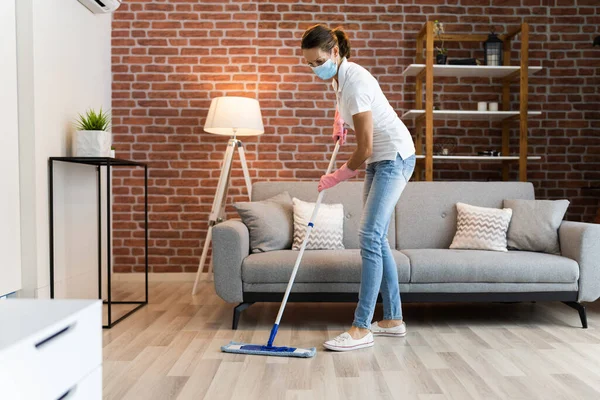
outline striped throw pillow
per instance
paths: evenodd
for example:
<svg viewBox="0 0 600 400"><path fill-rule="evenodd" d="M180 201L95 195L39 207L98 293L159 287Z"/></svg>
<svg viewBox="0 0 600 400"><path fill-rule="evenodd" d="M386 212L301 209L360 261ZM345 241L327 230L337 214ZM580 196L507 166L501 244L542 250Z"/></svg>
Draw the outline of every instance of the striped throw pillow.
<svg viewBox="0 0 600 400"><path fill-rule="evenodd" d="M457 230L451 245L450 249L470 249L500 251L507 252L507 233L512 215L512 210L507 208L502 209L479 207L461 203L456 204L458 214L457 219Z"/></svg>

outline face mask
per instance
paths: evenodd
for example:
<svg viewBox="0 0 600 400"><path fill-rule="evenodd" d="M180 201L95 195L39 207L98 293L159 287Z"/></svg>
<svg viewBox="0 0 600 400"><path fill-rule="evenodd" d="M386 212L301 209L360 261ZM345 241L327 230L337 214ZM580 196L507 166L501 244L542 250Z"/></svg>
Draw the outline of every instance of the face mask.
<svg viewBox="0 0 600 400"><path fill-rule="evenodd" d="M329 58L326 62L319 66L315 67L311 67L314 72L319 78L323 80L327 80L332 78L336 75L337 71L337 65Z"/></svg>

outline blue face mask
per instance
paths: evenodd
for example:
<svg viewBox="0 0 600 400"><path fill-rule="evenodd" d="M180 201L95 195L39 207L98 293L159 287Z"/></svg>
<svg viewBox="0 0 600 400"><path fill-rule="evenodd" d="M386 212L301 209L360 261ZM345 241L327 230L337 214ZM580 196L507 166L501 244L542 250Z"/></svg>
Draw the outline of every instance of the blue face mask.
<svg viewBox="0 0 600 400"><path fill-rule="evenodd" d="M332 78L336 75L337 71L337 65L329 58L326 62L319 66L315 67L311 67L314 72L319 78L323 80L327 80Z"/></svg>

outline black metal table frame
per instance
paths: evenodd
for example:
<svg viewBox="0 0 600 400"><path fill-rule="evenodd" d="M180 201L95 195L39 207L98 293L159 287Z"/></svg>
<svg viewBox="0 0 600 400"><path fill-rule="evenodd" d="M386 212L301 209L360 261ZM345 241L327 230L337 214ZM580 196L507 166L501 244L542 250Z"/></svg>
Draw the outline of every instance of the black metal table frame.
<svg viewBox="0 0 600 400"><path fill-rule="evenodd" d="M55 161L96 166L97 174L98 224L98 296L108 307L108 324L102 328L109 329L141 308L148 304L148 169L147 164L128 160L100 157L50 157L48 161L49 185L49 238L50 244L49 248L50 260L50 298L54 298L54 182L53 170ZM111 168L119 166L144 167L144 211L145 223L144 227L145 233L145 299L141 301L113 301L111 291L111 273L112 263L111 252L112 248L111 229L111 183L110 174ZM101 169L102 165L106 167L106 182L107 204L106 208L107 220L107 300L102 299L102 212ZM112 322L112 304L137 304L137 306Z"/></svg>

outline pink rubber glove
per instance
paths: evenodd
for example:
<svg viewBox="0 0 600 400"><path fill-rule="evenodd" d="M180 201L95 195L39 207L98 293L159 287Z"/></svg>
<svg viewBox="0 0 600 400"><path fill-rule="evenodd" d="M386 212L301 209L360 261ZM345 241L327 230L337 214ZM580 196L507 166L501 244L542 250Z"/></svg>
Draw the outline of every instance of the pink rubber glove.
<svg viewBox="0 0 600 400"><path fill-rule="evenodd" d="M318 192L321 192L323 190L328 189L338 184L343 181L347 180L357 175L359 171L349 169L346 163L339 169L332 173L321 176L320 182L318 186Z"/></svg>
<svg viewBox="0 0 600 400"><path fill-rule="evenodd" d="M339 139L340 146L344 144L346 139L347 131L344 127L344 121L339 113L336 107L335 118L334 116L333 134L332 136L335 143Z"/></svg>

